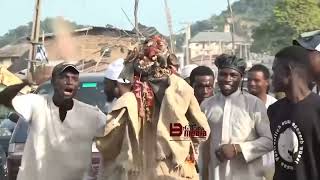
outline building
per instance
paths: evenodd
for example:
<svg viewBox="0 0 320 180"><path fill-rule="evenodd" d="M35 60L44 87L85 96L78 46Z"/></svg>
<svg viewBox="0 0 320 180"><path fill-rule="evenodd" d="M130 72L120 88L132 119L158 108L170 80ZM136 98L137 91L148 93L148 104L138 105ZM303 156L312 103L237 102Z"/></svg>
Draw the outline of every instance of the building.
<svg viewBox="0 0 320 180"><path fill-rule="evenodd" d="M42 81L50 77L52 67L58 63L63 62L70 62L76 64L82 72L95 72L104 71L111 62L119 58L125 58L129 49L133 49L138 43L138 39L135 30L125 30L113 27L113 26L108 25L104 27L93 26L75 30L71 32L50 33L42 35L39 40L42 44L42 48L40 48L40 52L45 52L47 59L46 65L51 67L39 66L40 71L34 75ZM28 66L29 53L31 48L30 39L29 37L24 37L15 43L7 45L1 48L0 49L0 64L2 64L14 73L19 73L20 77L27 74L25 70ZM161 34L153 27L149 27L139 24L140 37L147 37L151 35Z"/></svg>
<svg viewBox="0 0 320 180"><path fill-rule="evenodd" d="M46 66L53 66L60 62L70 62L78 65L79 68L84 72L97 72L105 70L110 62L118 58L122 58L126 57L128 50L135 46L137 42L136 34L132 31L124 30L112 27L98 27L94 26L75 30L69 33L56 34L50 33L43 35L39 40L44 47L48 62ZM27 74L25 70L28 66L28 60L31 47L29 36L20 39L16 43L10 44L0 48L0 64L8 68L8 70L14 73L20 73L20 77ZM42 66L36 76L43 80L48 79L50 76L52 68Z"/></svg>
<svg viewBox="0 0 320 180"><path fill-rule="evenodd" d="M10 44L5 46L0 49L0 63L2 66L3 67L7 68L8 70L14 73L18 72L26 68L27 68L27 63L26 59L28 58L29 52L30 47L31 49L31 44L27 43L19 43L17 44Z"/></svg>
<svg viewBox="0 0 320 180"><path fill-rule="evenodd" d="M223 53L230 54L232 53L232 35L229 31L223 32L206 31L204 32L200 32L193 37L190 41L189 46L191 63L197 62L197 64L212 63L215 57ZM245 38L234 35L235 50L235 54L240 57L248 59L250 51L251 42Z"/></svg>

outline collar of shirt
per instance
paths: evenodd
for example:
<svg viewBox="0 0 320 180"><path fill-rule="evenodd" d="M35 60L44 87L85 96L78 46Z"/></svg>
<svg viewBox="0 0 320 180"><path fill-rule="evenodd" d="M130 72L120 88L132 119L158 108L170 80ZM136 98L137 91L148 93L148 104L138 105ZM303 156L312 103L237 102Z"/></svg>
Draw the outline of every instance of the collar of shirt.
<svg viewBox="0 0 320 180"><path fill-rule="evenodd" d="M241 92L241 91L239 88L238 90L228 96L223 95L220 91L221 96L225 99L232 99L239 96Z"/></svg>

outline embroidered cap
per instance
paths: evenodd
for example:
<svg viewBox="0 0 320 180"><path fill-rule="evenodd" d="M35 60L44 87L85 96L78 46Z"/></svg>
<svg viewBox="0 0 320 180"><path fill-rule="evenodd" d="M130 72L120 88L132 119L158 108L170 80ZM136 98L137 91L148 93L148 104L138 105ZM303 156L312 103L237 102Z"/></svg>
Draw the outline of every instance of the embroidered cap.
<svg viewBox="0 0 320 180"><path fill-rule="evenodd" d="M223 54L219 56L218 56L215 61L215 64L219 70L221 69L228 68L233 69L237 71L241 74L243 75L245 71L246 67L246 63L244 59L238 58L237 57L232 55Z"/></svg>

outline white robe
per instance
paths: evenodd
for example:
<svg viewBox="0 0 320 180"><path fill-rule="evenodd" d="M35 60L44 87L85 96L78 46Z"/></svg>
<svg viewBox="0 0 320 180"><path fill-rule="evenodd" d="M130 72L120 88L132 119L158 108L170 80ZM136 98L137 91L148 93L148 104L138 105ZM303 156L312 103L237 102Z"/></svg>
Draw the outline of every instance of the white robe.
<svg viewBox="0 0 320 180"><path fill-rule="evenodd" d="M263 174L261 173L262 163L262 155L263 155L272 150L272 138L269 125L269 122L265 107L262 101L254 96L239 90L229 96L225 97L220 93L204 101L200 106L208 119L211 130L209 141L210 148L207 150L210 157L209 165L201 164L200 168L208 166L209 170L209 180L263 180ZM230 143L233 144L239 144L243 153L230 161L220 162L216 157L215 152L221 145Z"/></svg>
<svg viewBox="0 0 320 180"><path fill-rule="evenodd" d="M263 158L263 172L265 179L266 180L272 180L275 170L274 153L273 151L272 151L268 153L264 155L263 154L262 160ZM266 109L268 109L268 107L277 101L277 99L267 94L267 99L265 105Z"/></svg>

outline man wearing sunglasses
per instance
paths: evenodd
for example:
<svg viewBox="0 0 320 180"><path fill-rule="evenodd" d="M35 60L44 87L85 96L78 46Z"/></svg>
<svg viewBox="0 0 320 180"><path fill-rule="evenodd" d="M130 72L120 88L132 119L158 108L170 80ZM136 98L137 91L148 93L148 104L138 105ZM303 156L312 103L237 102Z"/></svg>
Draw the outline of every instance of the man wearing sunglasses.
<svg viewBox="0 0 320 180"><path fill-rule="evenodd" d="M312 91L320 95L320 29L316 31L306 32L300 35L297 39L293 41L293 45L298 45L308 50L308 57L306 57L309 61L311 68L314 81L314 84L310 85L312 89Z"/></svg>

